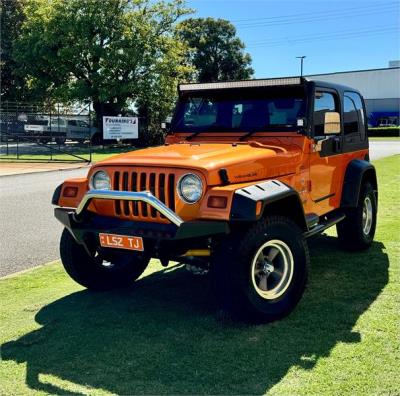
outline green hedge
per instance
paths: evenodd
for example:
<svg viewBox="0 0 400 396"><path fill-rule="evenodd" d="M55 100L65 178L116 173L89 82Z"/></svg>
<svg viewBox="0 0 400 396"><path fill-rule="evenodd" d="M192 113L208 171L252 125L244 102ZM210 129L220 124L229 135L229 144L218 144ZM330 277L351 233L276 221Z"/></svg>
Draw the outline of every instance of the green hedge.
<svg viewBox="0 0 400 396"><path fill-rule="evenodd" d="M400 127L376 127L374 128L368 128L368 135L371 137L399 137L400 135Z"/></svg>

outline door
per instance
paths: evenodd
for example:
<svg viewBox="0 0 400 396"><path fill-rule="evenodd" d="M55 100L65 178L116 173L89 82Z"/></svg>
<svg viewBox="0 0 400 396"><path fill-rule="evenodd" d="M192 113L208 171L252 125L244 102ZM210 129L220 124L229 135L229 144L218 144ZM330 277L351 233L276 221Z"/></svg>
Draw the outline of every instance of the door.
<svg viewBox="0 0 400 396"><path fill-rule="evenodd" d="M325 114L328 112L336 112L341 114L339 94L333 90L322 88L316 88L314 99L313 126L313 139L314 143L310 155L310 194L313 204L313 212L319 215L323 214L337 207L338 197L339 192L337 187L340 176L341 168L342 137L340 132L336 134L325 135Z"/></svg>

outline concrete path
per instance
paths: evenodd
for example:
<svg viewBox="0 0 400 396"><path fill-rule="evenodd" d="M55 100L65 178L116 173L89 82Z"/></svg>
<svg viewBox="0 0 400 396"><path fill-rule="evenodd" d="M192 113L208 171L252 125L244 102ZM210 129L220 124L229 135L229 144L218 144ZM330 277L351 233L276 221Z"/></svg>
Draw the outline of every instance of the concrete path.
<svg viewBox="0 0 400 396"><path fill-rule="evenodd" d="M64 163L50 162L46 163L24 162L0 162L0 176L6 176L22 174L30 173L43 172L73 169L88 168L89 166L85 163Z"/></svg>
<svg viewBox="0 0 400 396"><path fill-rule="evenodd" d="M400 153L400 142L399 140L397 141L370 141L370 159L373 160L393 155L399 155Z"/></svg>

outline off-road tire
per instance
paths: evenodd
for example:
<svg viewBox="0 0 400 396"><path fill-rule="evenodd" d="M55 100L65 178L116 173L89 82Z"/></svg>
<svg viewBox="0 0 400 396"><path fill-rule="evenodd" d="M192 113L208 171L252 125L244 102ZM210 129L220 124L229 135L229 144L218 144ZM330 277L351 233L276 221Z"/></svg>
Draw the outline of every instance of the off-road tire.
<svg viewBox="0 0 400 396"><path fill-rule="evenodd" d="M358 203L356 208L350 208L345 211L346 218L337 224L337 232L340 243L346 249L352 251L358 251L368 249L371 245L373 241L375 233L377 217L377 203L375 194L372 186L369 182L365 182L361 187ZM364 231L363 218L363 213L365 202L368 199L372 207L372 222L370 226L369 232L365 233Z"/></svg>
<svg viewBox="0 0 400 396"><path fill-rule="evenodd" d="M102 291L130 286L144 271L149 263L150 259L138 254L118 251L117 254L125 254L127 258L118 262L111 269L102 265L88 254L82 245L78 244L67 229L64 229L61 237L60 246L60 254L62 263L66 271L74 281L87 288L93 290Z"/></svg>
<svg viewBox="0 0 400 396"><path fill-rule="evenodd" d="M252 323L264 323L273 321L286 316L294 309L302 296L306 286L308 274L309 258L308 246L301 230L295 223L286 217L278 216L271 216L266 219L262 219L245 231L239 233L235 236L230 235L215 248L212 255L210 277L219 308L234 318ZM253 261L258 249L265 244L277 240L282 242L289 248L293 258L293 270L291 279L284 293L274 299L264 299L257 291L252 279Z"/></svg>

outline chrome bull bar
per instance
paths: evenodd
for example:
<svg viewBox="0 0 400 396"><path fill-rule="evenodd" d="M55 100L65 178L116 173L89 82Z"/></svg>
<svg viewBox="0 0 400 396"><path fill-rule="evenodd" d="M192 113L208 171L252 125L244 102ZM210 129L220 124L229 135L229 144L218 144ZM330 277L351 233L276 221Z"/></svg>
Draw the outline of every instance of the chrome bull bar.
<svg viewBox="0 0 400 396"><path fill-rule="evenodd" d="M149 191L135 192L124 191L104 190L90 190L84 196L78 206L75 213L77 217L84 211L93 199L111 200L134 201L140 201L148 204L158 211L174 224L179 227L184 221L173 211L157 198Z"/></svg>

